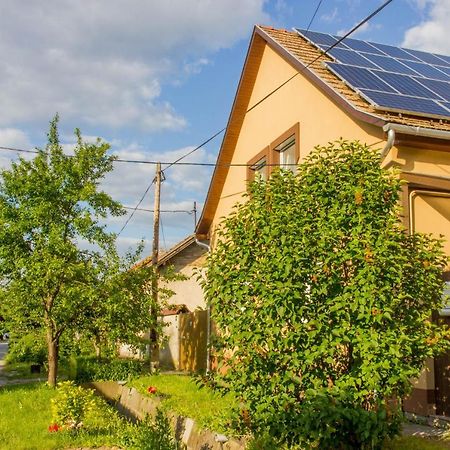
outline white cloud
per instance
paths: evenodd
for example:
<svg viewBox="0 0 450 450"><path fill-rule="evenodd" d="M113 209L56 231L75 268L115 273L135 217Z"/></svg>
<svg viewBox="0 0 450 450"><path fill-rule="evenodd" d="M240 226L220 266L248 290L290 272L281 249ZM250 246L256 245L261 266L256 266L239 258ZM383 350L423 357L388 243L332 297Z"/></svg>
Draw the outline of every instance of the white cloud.
<svg viewBox="0 0 450 450"><path fill-rule="evenodd" d="M381 29L383 25L379 24L374 24L369 22L365 22L364 24L359 27L356 31L352 33L350 37L353 38L356 36L359 36L365 33L375 30ZM353 27L357 25L357 23L355 23L348 29L342 29L336 32L337 36L342 36L349 32Z"/></svg>
<svg viewBox="0 0 450 450"><path fill-rule="evenodd" d="M175 78L181 69L195 74L205 63L208 54L221 48L228 47L248 34L252 24L268 18L263 11L264 0L129 0L125 2L118 0L100 0L88 2L75 2L71 0L29 0L25 5L14 0L3 0L0 9L0 27L2 34L0 45L0 91L2 95L2 108L0 112L0 127L13 126L19 122L24 123L47 120L58 111L67 121L76 119L77 124L94 124L117 128L131 125L149 131L180 129L187 123L162 97L162 83L169 82L171 77Z"/></svg>
<svg viewBox="0 0 450 450"><path fill-rule="evenodd" d="M17 128L0 128L0 141L2 146L15 148L22 149L30 149L31 145L30 141L27 134L23 131Z"/></svg>
<svg viewBox="0 0 450 450"><path fill-rule="evenodd" d="M450 0L415 0L419 9L427 9L426 17L417 25L409 29L405 33L402 45L403 47L417 49L432 52L450 55L450 41L448 37L448 31L450 27Z"/></svg>
<svg viewBox="0 0 450 450"><path fill-rule="evenodd" d="M336 6L331 12L321 15L321 20L327 23L330 23L335 22L338 16L338 9Z"/></svg>

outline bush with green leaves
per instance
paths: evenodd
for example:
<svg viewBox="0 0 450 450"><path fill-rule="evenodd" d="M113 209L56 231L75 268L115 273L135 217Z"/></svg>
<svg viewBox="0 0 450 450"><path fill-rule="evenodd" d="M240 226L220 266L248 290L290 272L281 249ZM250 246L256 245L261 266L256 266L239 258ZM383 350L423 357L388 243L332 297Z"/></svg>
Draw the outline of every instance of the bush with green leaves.
<svg viewBox="0 0 450 450"><path fill-rule="evenodd" d="M52 400L52 410L53 422L63 429L68 429L75 430L79 429L83 426L83 422L87 414L95 408L96 404L93 390L89 389L85 389L80 386L76 386L72 381L66 381L57 384L57 394Z"/></svg>
<svg viewBox="0 0 450 450"><path fill-rule="evenodd" d="M281 442L319 448L380 448L384 439L397 433L401 399L411 391L410 379L420 373L426 359L450 347L448 330L431 320L432 313L442 307L442 273L447 261L440 241L422 234L409 235L402 225L399 196L403 184L396 170L381 170L378 152L358 142L339 141L313 150L294 174L289 171L275 171L269 180L252 182L245 202L237 205L218 230L215 247L208 259L204 288L218 331L216 350L219 359L227 368L224 381L244 401L243 422L253 430L266 430Z"/></svg>
<svg viewBox="0 0 450 450"><path fill-rule="evenodd" d="M121 445L130 450L174 450L178 449L177 443L168 418L159 408L153 421L150 417L147 417L142 421L130 426L122 439Z"/></svg>
<svg viewBox="0 0 450 450"><path fill-rule="evenodd" d="M112 359L100 359L93 357L86 357L84 358L77 358L70 363L75 365L75 367L71 372L75 374L75 379L77 382L98 381L113 381L126 380L141 375L149 370L149 363L141 360L131 359L122 359L118 358Z"/></svg>
<svg viewBox="0 0 450 450"><path fill-rule="evenodd" d="M8 352L6 358L8 363L16 363L23 362L42 365L47 359L47 351L42 332L38 330L34 332L30 332L20 335L13 333L10 337L8 348Z"/></svg>

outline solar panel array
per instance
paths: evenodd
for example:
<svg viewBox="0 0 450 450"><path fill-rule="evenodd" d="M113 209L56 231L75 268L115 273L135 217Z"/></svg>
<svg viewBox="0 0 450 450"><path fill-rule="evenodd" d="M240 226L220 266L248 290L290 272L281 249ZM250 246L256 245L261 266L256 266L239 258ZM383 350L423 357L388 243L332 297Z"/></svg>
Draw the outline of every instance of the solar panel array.
<svg viewBox="0 0 450 450"><path fill-rule="evenodd" d="M326 52L335 61L326 63L327 67L351 87L357 91L367 100L378 109L446 119L450 118L450 56L441 55L347 38L334 47L330 49L341 38L328 34L298 29L296 31L318 48Z"/></svg>

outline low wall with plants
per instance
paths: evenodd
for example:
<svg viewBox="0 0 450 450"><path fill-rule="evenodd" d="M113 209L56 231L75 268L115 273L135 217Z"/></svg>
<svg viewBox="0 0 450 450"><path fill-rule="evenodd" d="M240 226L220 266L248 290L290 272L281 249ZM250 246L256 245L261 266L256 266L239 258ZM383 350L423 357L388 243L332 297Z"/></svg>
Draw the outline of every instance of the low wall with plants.
<svg viewBox="0 0 450 450"><path fill-rule="evenodd" d="M150 397L141 394L134 388L130 388L111 381L97 382L86 383L85 386L94 389L101 395L110 402L115 404L119 411L123 414L132 418L143 419L149 415L154 418L160 404L160 400L157 395ZM223 436L208 430L201 429L193 419L170 413L168 415L171 421L177 440L183 444L187 450L197 450L202 448L210 450L245 450L245 442Z"/></svg>

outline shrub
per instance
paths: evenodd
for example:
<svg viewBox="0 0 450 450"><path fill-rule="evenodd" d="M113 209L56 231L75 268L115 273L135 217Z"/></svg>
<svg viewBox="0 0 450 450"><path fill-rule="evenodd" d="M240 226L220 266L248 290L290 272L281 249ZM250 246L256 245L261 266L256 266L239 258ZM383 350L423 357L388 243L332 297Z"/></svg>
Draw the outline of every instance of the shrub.
<svg viewBox="0 0 450 450"><path fill-rule="evenodd" d="M165 414L160 410L158 408L155 421L148 417L129 428L126 434L122 439L121 445L130 450L176 450L178 447L171 428L169 420Z"/></svg>
<svg viewBox="0 0 450 450"><path fill-rule="evenodd" d="M218 331L217 354L226 372L223 380L243 401L247 409L243 422L258 434L265 430L282 442L324 449L331 448L379 449L384 439L398 432L399 402L411 390L410 379L420 373L426 359L449 347L448 331L430 320L432 313L442 307L442 273L447 261L440 241L419 233L412 235L406 233L400 221L399 196L402 186L398 173L381 169L378 152L357 142L344 141L315 149L299 167L296 176L288 171L276 171L267 182L258 181L251 184L247 202L237 205L218 231L215 248L208 258L205 291Z"/></svg>
<svg viewBox="0 0 450 450"><path fill-rule="evenodd" d="M7 358L6 356L7 362L12 363L24 362L34 364L43 364L47 359L47 350L44 341L40 332L30 333L19 336L13 334L10 339L8 349Z"/></svg>
<svg viewBox="0 0 450 450"><path fill-rule="evenodd" d="M149 366L143 361L132 359L97 359L92 357L90 358L78 358L71 362L72 366L74 363L76 366L75 370L71 370L72 373L76 373L75 378L76 382L97 381L113 381L126 380L140 375L145 372L145 368Z"/></svg>
<svg viewBox="0 0 450 450"><path fill-rule="evenodd" d="M52 400L52 413L53 423L64 429L71 429L76 430L82 427L85 416L94 409L96 404L93 390L89 389L85 389L80 386L76 386L72 381L66 381L58 384L57 389L57 394Z"/></svg>

